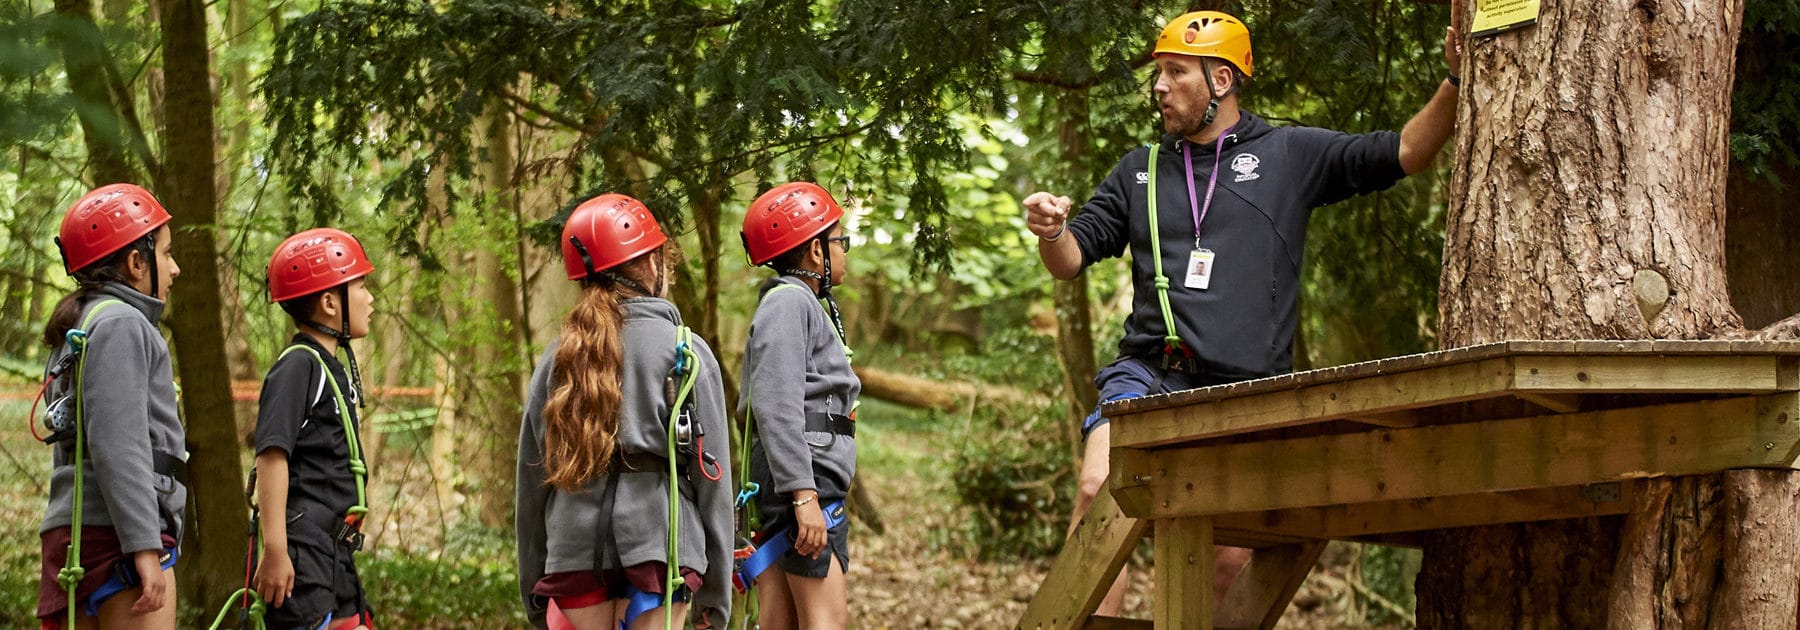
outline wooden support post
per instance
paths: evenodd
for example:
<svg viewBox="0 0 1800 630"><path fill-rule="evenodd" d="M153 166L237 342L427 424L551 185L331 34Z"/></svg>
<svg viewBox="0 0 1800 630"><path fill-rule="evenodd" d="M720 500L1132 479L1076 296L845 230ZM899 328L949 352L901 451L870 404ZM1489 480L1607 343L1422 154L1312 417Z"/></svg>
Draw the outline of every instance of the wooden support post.
<svg viewBox="0 0 1800 630"><path fill-rule="evenodd" d="M1159 630L1191 629L1210 630L1213 626L1213 591L1214 565L1212 519L1205 516L1156 520L1154 548L1156 580L1154 610L1154 629Z"/></svg>
<svg viewBox="0 0 1800 630"><path fill-rule="evenodd" d="M1070 537L1059 552L1050 572L1033 597L1018 627L1027 630L1044 629L1074 630L1085 626L1151 522L1123 516L1110 492L1101 492L1096 497Z"/></svg>
<svg viewBox="0 0 1800 630"><path fill-rule="evenodd" d="M1288 545L1257 550L1247 568L1229 587L1214 617L1217 629L1224 630L1254 629L1267 630L1273 628L1312 568L1327 543L1321 540L1294 545Z"/></svg>

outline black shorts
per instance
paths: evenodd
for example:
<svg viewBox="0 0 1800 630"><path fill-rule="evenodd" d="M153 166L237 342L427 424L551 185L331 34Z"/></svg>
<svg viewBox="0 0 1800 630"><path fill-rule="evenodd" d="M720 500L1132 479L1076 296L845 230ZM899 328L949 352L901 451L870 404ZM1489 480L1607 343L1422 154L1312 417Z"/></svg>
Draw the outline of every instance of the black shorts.
<svg viewBox="0 0 1800 630"><path fill-rule="evenodd" d="M825 551L820 553L817 559L801 555L791 548L776 559L773 566L790 575L812 578L824 578L829 574L831 558L836 557L842 572L847 573L850 568L848 538L850 522L847 514L841 523L827 530L827 545ZM785 505L786 499L778 499L784 501L785 510L772 521L767 521L762 531L767 535L787 529L791 533L795 523L791 505ZM839 503L839 509L847 509L848 505L839 500L829 500ZM764 509L763 513L766 519L773 510Z"/></svg>
<svg viewBox="0 0 1800 630"><path fill-rule="evenodd" d="M334 533L316 519L302 517L291 519L288 525L288 554L295 572L293 594L279 608L271 606L266 609L265 624L270 630L293 628L316 628L328 618L335 620L344 619L368 612L354 560L354 550L334 539ZM262 594L265 601L269 599L267 594Z"/></svg>

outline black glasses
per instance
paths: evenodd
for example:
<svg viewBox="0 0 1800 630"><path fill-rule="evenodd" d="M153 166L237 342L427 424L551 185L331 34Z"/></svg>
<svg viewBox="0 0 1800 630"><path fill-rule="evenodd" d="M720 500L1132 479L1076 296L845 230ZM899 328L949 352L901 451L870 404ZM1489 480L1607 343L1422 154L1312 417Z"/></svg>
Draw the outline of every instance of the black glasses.
<svg viewBox="0 0 1800 630"><path fill-rule="evenodd" d="M842 236L834 237L830 237L823 239L828 243L839 243L843 251L847 252L851 250L851 238L847 234Z"/></svg>

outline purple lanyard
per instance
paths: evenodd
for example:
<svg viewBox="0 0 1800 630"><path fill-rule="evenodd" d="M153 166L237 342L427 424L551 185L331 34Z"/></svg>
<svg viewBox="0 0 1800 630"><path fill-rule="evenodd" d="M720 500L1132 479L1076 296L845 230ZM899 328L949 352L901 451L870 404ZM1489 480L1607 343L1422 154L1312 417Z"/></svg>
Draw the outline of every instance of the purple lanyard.
<svg viewBox="0 0 1800 630"><path fill-rule="evenodd" d="M1206 215L1213 197L1216 185L1218 170L1222 156L1223 141L1233 128L1228 128L1218 136L1215 148L1215 162L1206 192L1204 204L1198 203L1196 199L1191 151L1192 142L1183 142L1184 161L1186 166L1186 178L1188 194L1195 228L1195 250L1200 248L1200 226Z"/></svg>

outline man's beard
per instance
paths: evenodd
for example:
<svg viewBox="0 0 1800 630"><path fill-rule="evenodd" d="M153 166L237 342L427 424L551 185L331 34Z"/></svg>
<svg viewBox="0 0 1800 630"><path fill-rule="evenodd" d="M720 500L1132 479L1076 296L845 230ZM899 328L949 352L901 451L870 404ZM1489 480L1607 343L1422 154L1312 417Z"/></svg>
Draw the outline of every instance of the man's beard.
<svg viewBox="0 0 1800 630"><path fill-rule="evenodd" d="M1190 137L1198 134L1205 128L1204 119L1204 108L1201 111L1190 115L1183 115L1178 110L1175 114L1164 113L1164 127L1166 133L1179 137Z"/></svg>

